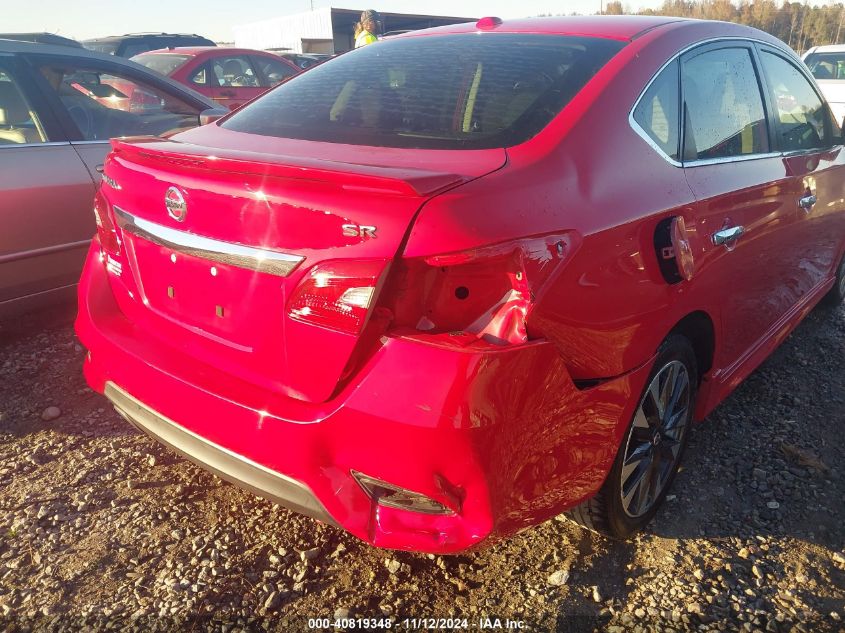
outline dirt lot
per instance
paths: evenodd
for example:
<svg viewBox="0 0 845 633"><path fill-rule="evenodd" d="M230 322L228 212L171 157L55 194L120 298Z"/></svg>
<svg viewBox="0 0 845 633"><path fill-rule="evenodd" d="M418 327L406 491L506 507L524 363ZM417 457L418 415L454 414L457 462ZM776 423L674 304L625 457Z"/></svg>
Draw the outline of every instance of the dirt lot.
<svg viewBox="0 0 845 633"><path fill-rule="evenodd" d="M816 310L780 350L693 434L683 469L669 498L649 532L630 542L610 543L560 518L479 553L448 558L376 550L337 530L294 515L216 479L138 434L85 385L80 371L83 355L65 313L50 323L21 322L0 331L0 628L122 627L194 630L308 630L308 617L392 617L394 628L406 630L401 619L458 616L477 629L483 617L520 620L525 631L659 630L838 631L845 629L845 449L845 311Z"/></svg>

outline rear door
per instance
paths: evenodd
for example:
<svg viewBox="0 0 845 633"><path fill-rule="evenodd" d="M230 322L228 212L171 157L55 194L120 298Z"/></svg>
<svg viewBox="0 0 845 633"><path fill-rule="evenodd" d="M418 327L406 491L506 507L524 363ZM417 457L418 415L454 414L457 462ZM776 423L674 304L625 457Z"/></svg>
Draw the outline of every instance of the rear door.
<svg viewBox="0 0 845 633"><path fill-rule="evenodd" d="M223 106L233 110L261 94L266 88L261 86L259 75L248 55L221 55L210 60L211 71L210 80L212 84L211 94L213 99Z"/></svg>
<svg viewBox="0 0 845 633"><path fill-rule="evenodd" d="M723 339L718 347L717 366L725 367L728 375L751 354L767 333L795 302L800 292L787 274L798 247L790 235L796 222L795 207L783 161L773 147L755 50L752 44L733 40L696 48L682 57L683 125L683 164L688 182L696 198L695 230L706 237L707 245L702 273L708 270L711 296L720 306Z"/></svg>
<svg viewBox="0 0 845 633"><path fill-rule="evenodd" d="M776 143L782 153L795 220L795 227L791 237L798 245L789 274L801 298L829 280L834 273L845 234L845 161L838 123L833 120L830 110L801 66L773 47L760 46L760 57L767 82L775 120Z"/></svg>
<svg viewBox="0 0 845 633"><path fill-rule="evenodd" d="M27 297L37 298L39 294L74 284L78 280L90 239L95 230L91 204L94 192L93 180L33 83L30 69L13 56L0 56L0 228L0 311L6 311L11 301Z"/></svg>

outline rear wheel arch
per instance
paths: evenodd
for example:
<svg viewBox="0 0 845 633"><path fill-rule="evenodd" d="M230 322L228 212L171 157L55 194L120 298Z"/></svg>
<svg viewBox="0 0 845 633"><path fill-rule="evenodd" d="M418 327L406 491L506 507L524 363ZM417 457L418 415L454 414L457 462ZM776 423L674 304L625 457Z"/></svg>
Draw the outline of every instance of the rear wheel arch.
<svg viewBox="0 0 845 633"><path fill-rule="evenodd" d="M712 369L715 357L716 339L715 327L713 320L707 312L699 310L689 314L675 324L668 333L667 338L674 334L682 335L689 340L694 350L698 367L698 375L699 381Z"/></svg>
<svg viewBox="0 0 845 633"><path fill-rule="evenodd" d="M615 538L624 539L643 528L653 517L670 487L680 464L688 438L696 402L699 371L694 346L688 334L690 330L684 319L685 332L671 331L657 349L653 366L643 388L638 407L632 415L612 466L602 486L595 495L566 512L567 516L587 529ZM646 492L642 505L638 500L633 512L628 504L638 498ZM683 378L685 386L667 390L665 385L680 385L679 378ZM674 415L676 403L680 403L679 416ZM667 450L673 452L670 459Z"/></svg>

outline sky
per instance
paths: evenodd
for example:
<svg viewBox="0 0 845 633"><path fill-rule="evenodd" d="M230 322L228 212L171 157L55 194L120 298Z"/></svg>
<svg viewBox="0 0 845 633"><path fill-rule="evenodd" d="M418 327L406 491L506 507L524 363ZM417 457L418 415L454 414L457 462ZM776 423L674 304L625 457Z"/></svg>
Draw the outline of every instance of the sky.
<svg viewBox="0 0 845 633"><path fill-rule="evenodd" d="M145 31L159 31L196 33L217 41L233 41L231 26L311 10L311 0L31 0L27 2L4 0L8 4L3 12L0 30L8 32L46 31L78 39ZM597 13L602 0L417 0L394 0L332 1L313 0L313 8L328 7L363 9L370 8L387 12L414 13L476 17L491 15L507 18L534 16L540 14ZM662 4L661 0L623 0L623 5L633 10L643 7L655 7Z"/></svg>

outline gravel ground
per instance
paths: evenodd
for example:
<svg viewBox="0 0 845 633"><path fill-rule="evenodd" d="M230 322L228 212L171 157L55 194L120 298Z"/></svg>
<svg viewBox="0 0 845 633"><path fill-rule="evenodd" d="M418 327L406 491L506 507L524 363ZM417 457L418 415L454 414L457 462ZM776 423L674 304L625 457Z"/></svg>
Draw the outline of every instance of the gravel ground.
<svg viewBox="0 0 845 633"><path fill-rule="evenodd" d="M403 628L401 618L466 617L468 629L508 619L521 622L522 630L553 631L724 631L845 631L845 496L842 434L845 423L845 310L814 311L793 336L692 435L685 464L666 503L648 532L629 542L608 542L560 518L470 556L437 557L376 550L339 531L297 516L220 481L136 432L85 386L80 369L84 355L64 314L47 323L21 323L0 330L0 628L124 627L193 630L308 630L308 617L393 617L394 628Z"/></svg>

